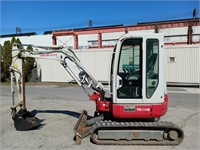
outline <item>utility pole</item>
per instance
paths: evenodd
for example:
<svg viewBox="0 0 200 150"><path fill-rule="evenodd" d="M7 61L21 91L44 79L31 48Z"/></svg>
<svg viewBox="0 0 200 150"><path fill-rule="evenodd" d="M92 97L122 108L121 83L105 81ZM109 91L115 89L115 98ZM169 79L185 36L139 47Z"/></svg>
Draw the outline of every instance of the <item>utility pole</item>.
<svg viewBox="0 0 200 150"><path fill-rule="evenodd" d="M193 19L197 18L196 17L196 7L193 11Z"/></svg>
<svg viewBox="0 0 200 150"><path fill-rule="evenodd" d="M89 28L92 28L92 20L89 19Z"/></svg>
<svg viewBox="0 0 200 150"><path fill-rule="evenodd" d="M21 28L20 27L16 27L16 34L21 34Z"/></svg>

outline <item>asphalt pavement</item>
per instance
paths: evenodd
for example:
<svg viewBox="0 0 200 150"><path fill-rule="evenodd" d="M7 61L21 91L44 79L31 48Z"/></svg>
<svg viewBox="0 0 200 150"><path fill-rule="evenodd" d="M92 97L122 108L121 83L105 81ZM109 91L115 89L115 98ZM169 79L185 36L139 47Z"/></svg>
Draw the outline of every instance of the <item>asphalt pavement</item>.
<svg viewBox="0 0 200 150"><path fill-rule="evenodd" d="M88 100L87 96L81 88L76 86L67 86L69 87L52 85L38 85L26 86L26 93L27 107L29 111L33 110L37 110L37 117L44 120L43 127L37 130L25 131L16 131L13 125L13 121L10 114L10 106L12 105L10 89L10 86L5 86L1 85L0 90L0 139L0 149L3 150L35 150L39 149L46 150L44 149L53 150L59 149L84 150L122 150L120 149L129 150L135 149L154 150L188 150L186 149L195 150L199 150L200 148L200 89L196 88L186 88L170 87L168 88L169 102L169 106L167 114L161 118L161 121L169 121L173 122L179 126L184 130L185 137L182 143L177 146L103 146L92 144L89 137L84 138L81 145L75 145L73 139L74 133L73 128L80 114L83 109L87 110L89 115L93 116L95 109L95 105L93 101Z"/></svg>

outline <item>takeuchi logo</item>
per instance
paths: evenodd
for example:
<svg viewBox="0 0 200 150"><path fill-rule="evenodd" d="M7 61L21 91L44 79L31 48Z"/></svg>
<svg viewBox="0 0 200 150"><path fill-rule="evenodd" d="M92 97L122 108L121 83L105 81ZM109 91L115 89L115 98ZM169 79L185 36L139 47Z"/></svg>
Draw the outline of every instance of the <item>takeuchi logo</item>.
<svg viewBox="0 0 200 150"><path fill-rule="evenodd" d="M56 56L58 55L56 54L40 54L41 57L46 57L49 56L47 57L51 56L49 57Z"/></svg>

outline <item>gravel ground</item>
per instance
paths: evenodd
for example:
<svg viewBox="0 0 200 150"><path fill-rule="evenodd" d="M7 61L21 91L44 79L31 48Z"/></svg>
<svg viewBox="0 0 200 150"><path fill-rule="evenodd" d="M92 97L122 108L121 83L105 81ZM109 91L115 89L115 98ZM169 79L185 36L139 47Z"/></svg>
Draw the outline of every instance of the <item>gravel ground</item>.
<svg viewBox="0 0 200 150"><path fill-rule="evenodd" d="M199 150L200 146L199 142L200 136L200 89L173 88L169 88L169 109L166 115L160 119L163 121L171 121L180 126L185 131L185 137L183 142L178 146L101 146L90 143L90 138L88 137L83 140L81 145L75 145L73 139L74 134L73 129L80 114L83 109L87 110L89 115L93 116L95 106L94 102L88 100L87 95L83 92L81 88L74 86L68 86L68 87L52 85L30 85L26 86L26 90L27 106L29 111L33 110L37 110L37 117L44 120L42 128L30 131L17 131L14 129L13 122L10 115L11 97L9 86L4 85L0 87L1 92L0 99L0 146L1 150L35 150L39 149L58 150L62 149L85 150L119 150L123 149L130 150L134 149L155 150L161 150L159 149L170 150L174 149L181 150L187 149L194 150Z"/></svg>

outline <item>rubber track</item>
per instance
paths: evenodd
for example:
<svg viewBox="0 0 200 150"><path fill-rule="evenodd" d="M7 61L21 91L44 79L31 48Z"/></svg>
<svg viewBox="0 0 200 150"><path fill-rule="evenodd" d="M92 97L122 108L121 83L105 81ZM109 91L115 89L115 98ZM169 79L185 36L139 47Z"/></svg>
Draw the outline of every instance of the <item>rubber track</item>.
<svg viewBox="0 0 200 150"><path fill-rule="evenodd" d="M100 145L176 145L180 144L183 140L184 136L184 133L182 129L173 123L171 122L118 122L106 121L102 121L95 124L94 127L93 133L91 135L91 139L93 143ZM174 140L168 140L167 138L163 140L120 140L106 140L98 139L98 134L97 134L99 130L115 130L113 129L118 129L122 130L129 129L135 130L134 129L138 130L142 129L143 130L162 130L166 133L172 130L175 130L178 134L178 138Z"/></svg>

